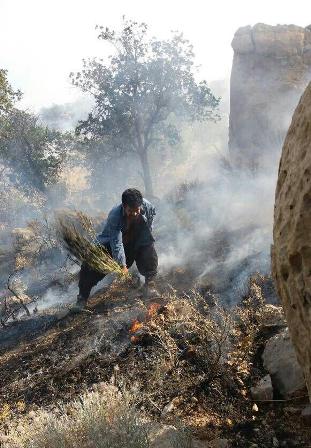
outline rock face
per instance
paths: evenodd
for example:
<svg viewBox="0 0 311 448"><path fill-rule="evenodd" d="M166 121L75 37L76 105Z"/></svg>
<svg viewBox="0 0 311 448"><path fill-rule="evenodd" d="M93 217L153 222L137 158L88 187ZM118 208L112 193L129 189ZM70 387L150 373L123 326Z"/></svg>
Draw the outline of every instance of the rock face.
<svg viewBox="0 0 311 448"><path fill-rule="evenodd" d="M278 292L281 298L293 343L296 350L298 360L303 369L310 397L311 399L311 82L302 97L295 112L283 146L279 169L279 174L276 193L273 237L272 260L273 272Z"/></svg>
<svg viewBox="0 0 311 448"><path fill-rule="evenodd" d="M238 29L232 42L234 53L231 77L230 96L230 108L229 145L231 157L235 165L254 169L267 167L272 164L276 166L284 138L288 128L292 114L302 93L311 77L311 27L303 28L292 25L283 25L271 26L263 24L258 24L253 27L248 26Z"/></svg>

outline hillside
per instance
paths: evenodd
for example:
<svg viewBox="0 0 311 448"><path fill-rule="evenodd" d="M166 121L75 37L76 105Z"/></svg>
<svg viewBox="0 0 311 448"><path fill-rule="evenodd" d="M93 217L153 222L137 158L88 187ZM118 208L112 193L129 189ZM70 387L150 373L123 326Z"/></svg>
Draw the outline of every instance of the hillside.
<svg viewBox="0 0 311 448"><path fill-rule="evenodd" d="M226 310L211 301L209 306L197 293L177 297L173 290L164 289L162 298L158 302L142 303L137 290L130 285L117 282L110 288L96 294L85 312L76 314L69 307L34 315L11 324L0 331L2 341L6 340L6 348L2 343L0 360L1 370L1 426L4 433L27 418L42 408L53 414L64 403L69 403L84 393L105 390L105 383L114 385L120 391L129 390L140 416L163 425L182 426L189 429L194 439L202 439L207 447L210 440L225 439L233 447L273 447L276 439L283 446L308 446L309 430L303 427L299 414L306 401L306 392L302 397L278 400L278 391L274 392L274 399L254 401L249 389L265 374L260 355L268 339L285 327L286 323L281 320L277 307L266 305L262 296L265 282L259 278L251 281L247 299L235 309ZM45 327L35 326L37 320L54 314ZM17 342L16 335L27 329L29 334L23 334L23 342ZM29 332L32 324L35 331ZM10 340L10 333L15 336Z"/></svg>

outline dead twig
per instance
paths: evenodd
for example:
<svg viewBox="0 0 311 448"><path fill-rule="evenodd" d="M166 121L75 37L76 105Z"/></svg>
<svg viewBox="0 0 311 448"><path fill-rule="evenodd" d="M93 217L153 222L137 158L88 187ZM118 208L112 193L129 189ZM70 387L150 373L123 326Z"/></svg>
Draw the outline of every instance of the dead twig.
<svg viewBox="0 0 311 448"><path fill-rule="evenodd" d="M14 290L11 284L11 280L17 272L18 271L14 271L13 273L9 275L7 282L7 287L10 292L17 298L21 306L25 311L28 317L29 316L31 315L29 310L25 303L24 302L23 298Z"/></svg>

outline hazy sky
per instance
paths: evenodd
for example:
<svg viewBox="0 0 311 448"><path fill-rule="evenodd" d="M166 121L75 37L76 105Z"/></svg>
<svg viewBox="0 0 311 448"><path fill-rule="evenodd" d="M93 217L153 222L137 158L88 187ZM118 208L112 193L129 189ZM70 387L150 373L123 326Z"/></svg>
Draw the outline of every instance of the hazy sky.
<svg viewBox="0 0 311 448"><path fill-rule="evenodd" d="M0 15L1 19L0 34L1 42L0 67L8 69L9 79L14 86L20 88L24 93L23 106L37 110L41 106L70 101L80 95L76 88L72 87L68 79L69 72L79 70L82 58L107 54L107 44L96 39L95 24L118 26L123 15L149 24L153 35L165 37L172 30L181 30L194 45L197 61L202 67L202 76L209 80L229 78L232 59L231 40L238 27L259 22L270 24L294 24L307 27L311 22L311 0L284 1L280 0L211 0L159 0L155 1L139 0L0 0Z"/></svg>

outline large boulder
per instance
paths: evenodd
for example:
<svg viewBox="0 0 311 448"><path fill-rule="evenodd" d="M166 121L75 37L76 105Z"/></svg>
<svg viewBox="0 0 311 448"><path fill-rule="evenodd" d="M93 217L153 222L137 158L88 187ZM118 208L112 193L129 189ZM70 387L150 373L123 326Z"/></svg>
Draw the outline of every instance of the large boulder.
<svg viewBox="0 0 311 448"><path fill-rule="evenodd" d="M298 360L303 369L310 397L311 399L311 82L302 97L294 114L283 148L276 191L275 205L272 258L273 273L279 295L282 301L292 340L296 351Z"/></svg>
<svg viewBox="0 0 311 448"><path fill-rule="evenodd" d="M275 390L284 397L287 398L301 394L305 387L305 383L302 370L297 360L296 354L289 336L287 329L282 332L269 339L262 356L264 366L271 376L273 384ZM261 384L261 390L265 385L267 390L269 389L269 381L265 381L264 384ZM257 391L258 387L252 390L252 394Z"/></svg>
<svg viewBox="0 0 311 448"><path fill-rule="evenodd" d="M262 24L258 24L253 27L248 26L238 29L233 39L232 44L234 54L231 77L230 94L230 106L229 145L231 157L236 166L258 169L276 165L292 114L302 93L311 77L311 32L310 27L304 28L293 25L281 25L273 26Z"/></svg>

